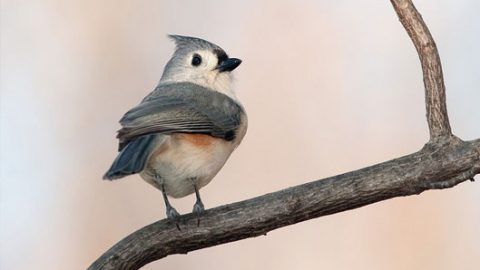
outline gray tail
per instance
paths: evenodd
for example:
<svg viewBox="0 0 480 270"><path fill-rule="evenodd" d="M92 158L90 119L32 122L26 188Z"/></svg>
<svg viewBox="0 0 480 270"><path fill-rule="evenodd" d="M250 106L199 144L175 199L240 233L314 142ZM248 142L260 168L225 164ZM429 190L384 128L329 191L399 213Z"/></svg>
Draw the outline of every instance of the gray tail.
<svg viewBox="0 0 480 270"><path fill-rule="evenodd" d="M102 179L112 180L122 178L122 177L140 172L144 169L147 160L154 146L154 142L157 135L155 134L150 134L139 137L132 140L122 149L114 161L110 168L105 174Z"/></svg>

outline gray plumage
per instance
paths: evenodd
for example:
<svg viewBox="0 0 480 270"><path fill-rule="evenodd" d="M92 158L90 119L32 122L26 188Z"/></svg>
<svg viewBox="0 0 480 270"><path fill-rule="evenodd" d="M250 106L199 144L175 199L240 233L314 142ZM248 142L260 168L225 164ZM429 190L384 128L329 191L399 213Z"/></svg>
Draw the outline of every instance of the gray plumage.
<svg viewBox="0 0 480 270"><path fill-rule="evenodd" d="M139 136L133 140L122 149L108 171L107 171L103 179L117 179L129 175L137 173L143 170L146 162L152 150L155 145L155 140L159 137L155 134L148 134L150 135Z"/></svg>
<svg viewBox="0 0 480 270"><path fill-rule="evenodd" d="M243 112L243 108L231 98L223 94L192 83L184 82L179 83L173 83L159 86L143 100L140 104L129 111L123 116L120 122L123 128L119 130L117 137L120 139L119 151L132 139L142 135L154 133L168 134L178 132L207 134L218 138L222 138L228 141L234 139L235 132L240 123L240 117Z"/></svg>
<svg viewBox="0 0 480 270"><path fill-rule="evenodd" d="M156 86L155 90L145 97L140 104L128 111L120 120L122 127L118 132L119 144L119 155L105 175L104 179L116 179L142 171L155 141L155 136L144 136L150 134L193 133L206 134L229 141L235 138L235 133L240 124L241 116L244 112L243 107L229 97L223 94L192 83L183 82Z"/></svg>
<svg viewBox="0 0 480 270"><path fill-rule="evenodd" d="M211 50L219 50L223 51L223 49L217 45L205 40L199 38L186 36L176 35L168 35L168 37L172 39L175 43L176 45L176 49L174 55L183 55L180 51L185 50L196 50L200 49Z"/></svg>
<svg viewBox="0 0 480 270"><path fill-rule="evenodd" d="M200 197L199 189L208 184L223 166L231 154L244 137L247 127L247 117L231 86L232 78L231 72L243 62L236 58L230 58L219 46L199 38L171 35L176 44L175 52L166 65L158 86L137 105L126 113L120 120L122 127L118 132L119 146L119 153L103 179L111 180L138 173L144 180L162 191L167 211L167 216L177 224L178 213L169 203L167 195L176 198L195 193L197 198L193 211L198 216L203 212L204 207Z"/></svg>
<svg viewBox="0 0 480 270"><path fill-rule="evenodd" d="M175 50L171 58L166 65L162 76L162 80L166 78L173 77L178 74L182 74L184 72L185 64L183 60L184 56L192 52L200 50L208 50L213 52L219 56L219 58L224 59L229 57L222 48L217 45L199 38L177 35L169 35L170 38L175 42L176 46Z"/></svg>

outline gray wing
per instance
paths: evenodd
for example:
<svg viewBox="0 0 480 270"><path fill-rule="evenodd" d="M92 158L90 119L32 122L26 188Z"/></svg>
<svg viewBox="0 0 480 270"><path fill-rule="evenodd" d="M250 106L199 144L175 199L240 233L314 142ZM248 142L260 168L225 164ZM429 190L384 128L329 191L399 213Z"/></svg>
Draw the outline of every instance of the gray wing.
<svg viewBox="0 0 480 270"><path fill-rule="evenodd" d="M120 140L120 150L132 139L143 135L155 133L161 133L166 134L179 132L184 133L198 133L207 134L227 140L234 140L236 129L239 127L242 113L244 113L243 108L232 99L221 93L190 83L173 83L171 84L159 86L138 105L126 113L120 121L122 128L118 132L117 136Z"/></svg>

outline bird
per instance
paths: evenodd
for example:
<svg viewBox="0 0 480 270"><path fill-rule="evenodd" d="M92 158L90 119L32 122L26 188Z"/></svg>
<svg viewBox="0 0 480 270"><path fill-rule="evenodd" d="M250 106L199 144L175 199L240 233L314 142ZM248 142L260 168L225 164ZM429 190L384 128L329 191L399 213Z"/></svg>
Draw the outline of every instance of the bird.
<svg viewBox="0 0 480 270"><path fill-rule="evenodd" d="M178 220L180 215L169 201L169 197L180 198L195 193L197 199L192 209L200 225L200 217L205 208L200 196L199 190L210 182L225 164L227 160L243 139L247 130L248 122L246 113L233 88L233 72L243 61L237 58L230 58L222 48L215 44L200 38L180 35L168 35L175 43L174 53L165 66L159 84L138 105L126 112L120 120L121 129L116 132L119 140L118 154L103 178L107 180L119 179L132 174L139 174L145 181L161 191L165 202L167 218L175 223L179 230Z"/></svg>

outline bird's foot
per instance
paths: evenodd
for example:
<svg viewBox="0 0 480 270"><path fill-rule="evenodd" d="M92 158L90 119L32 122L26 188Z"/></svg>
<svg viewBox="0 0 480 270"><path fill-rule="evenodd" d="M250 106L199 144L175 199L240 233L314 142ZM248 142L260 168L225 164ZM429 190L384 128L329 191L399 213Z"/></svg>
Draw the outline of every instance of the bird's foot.
<svg viewBox="0 0 480 270"><path fill-rule="evenodd" d="M201 200L197 200L193 207L193 211L192 211L197 217L197 226L201 225L200 224L200 216L205 210L204 206Z"/></svg>
<svg viewBox="0 0 480 270"><path fill-rule="evenodd" d="M180 215L175 208L171 207L172 206L167 206L166 214L168 219L175 224L178 230L181 231L180 229L179 222Z"/></svg>

